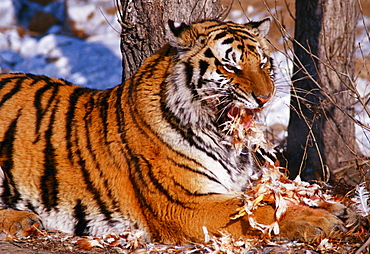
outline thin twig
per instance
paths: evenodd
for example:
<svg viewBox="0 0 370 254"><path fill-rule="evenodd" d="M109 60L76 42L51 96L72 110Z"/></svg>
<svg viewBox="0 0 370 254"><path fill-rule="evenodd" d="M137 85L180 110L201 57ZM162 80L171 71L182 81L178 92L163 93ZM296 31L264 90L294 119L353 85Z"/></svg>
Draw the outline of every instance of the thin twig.
<svg viewBox="0 0 370 254"><path fill-rule="evenodd" d="M365 243L354 253L356 254L361 254L370 244L370 236Z"/></svg>

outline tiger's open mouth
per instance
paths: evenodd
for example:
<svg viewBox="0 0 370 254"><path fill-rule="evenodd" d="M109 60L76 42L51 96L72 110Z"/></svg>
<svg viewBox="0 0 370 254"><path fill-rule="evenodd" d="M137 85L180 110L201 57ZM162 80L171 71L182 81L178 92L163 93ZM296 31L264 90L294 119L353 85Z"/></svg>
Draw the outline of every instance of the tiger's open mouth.
<svg viewBox="0 0 370 254"><path fill-rule="evenodd" d="M240 125L245 130L249 129L249 128L252 123L253 122L256 111L256 110L249 109L236 107L237 106L232 106L227 113L227 118L234 124Z"/></svg>
<svg viewBox="0 0 370 254"><path fill-rule="evenodd" d="M257 114L261 109L255 109L241 108L234 105L227 109L223 115L220 120L222 121L221 125L222 131L232 138L228 142L229 144L241 152L241 149L247 145L249 136L253 135L254 131L252 130L256 124L256 120Z"/></svg>

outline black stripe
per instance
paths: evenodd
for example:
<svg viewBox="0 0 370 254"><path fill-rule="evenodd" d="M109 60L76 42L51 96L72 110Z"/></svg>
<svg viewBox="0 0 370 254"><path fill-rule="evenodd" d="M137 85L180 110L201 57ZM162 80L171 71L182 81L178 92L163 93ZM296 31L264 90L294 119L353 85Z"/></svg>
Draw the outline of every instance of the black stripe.
<svg viewBox="0 0 370 254"><path fill-rule="evenodd" d="M207 29L212 31L208 32L210 33L216 31L226 31L228 29L227 25L223 24L219 22L218 24L208 26Z"/></svg>
<svg viewBox="0 0 370 254"><path fill-rule="evenodd" d="M76 88L72 94L70 95L69 102L69 107L68 111L66 115L66 136L67 144L68 158L72 163L73 165L73 151L72 149L73 145L72 138L75 136L72 134L72 130L74 125L74 121L76 105L78 101L80 96L81 96L85 93L86 89L84 88Z"/></svg>
<svg viewBox="0 0 370 254"><path fill-rule="evenodd" d="M163 116L173 129L177 130L180 135L188 142L190 146L193 146L199 150L204 152L206 155L219 162L226 171L230 174L231 172L229 168L222 159L220 161L212 151L212 149L203 148L198 144L203 144L203 140L200 139L193 131L190 127L186 126L182 126L180 123L180 119L172 113L169 109L166 104L165 98L166 96L164 95L166 90L165 85L166 84L162 84L161 108L162 114ZM215 153L218 155L220 154Z"/></svg>
<svg viewBox="0 0 370 254"><path fill-rule="evenodd" d="M40 178L41 194L41 200L47 211L51 211L51 209L56 208L59 200L58 195L59 192L58 187L59 186L57 178L57 166L55 149L53 146L52 138L53 134L53 126L55 122L55 117L57 106L54 106L52 113L50 117L50 120L48 128L45 132L45 139L44 160L44 175Z"/></svg>
<svg viewBox="0 0 370 254"><path fill-rule="evenodd" d="M160 192L166 196L167 200L178 205L182 206L182 207L190 209L190 207L186 206L185 203L182 202L170 195L170 194L163 186L158 180L153 173L152 166L150 162L142 156L139 157L141 158L139 158L141 166L146 166L147 170L147 174L151 182L155 187Z"/></svg>
<svg viewBox="0 0 370 254"><path fill-rule="evenodd" d="M116 95L116 101L115 105L116 113L116 122L118 126L118 132L120 133L124 133L125 130L124 129L125 126L124 121L124 116L122 106L122 100L123 100L122 96L124 88L124 87L123 83L122 85L118 86L117 90L115 91ZM124 142L125 145L128 142ZM121 134L121 138L123 137ZM122 141L124 141L123 139Z"/></svg>
<svg viewBox="0 0 370 254"><path fill-rule="evenodd" d="M214 58L214 55L211 49L209 47L204 53L204 55L208 58Z"/></svg>
<svg viewBox="0 0 370 254"><path fill-rule="evenodd" d="M189 62L185 62L184 65L185 65L186 83L186 84L191 92L194 100L194 98L198 98L198 95L194 82L192 82L192 80L194 68Z"/></svg>
<svg viewBox="0 0 370 254"><path fill-rule="evenodd" d="M225 39L222 43L223 44L231 44L234 40L234 38L227 38L229 39Z"/></svg>
<svg viewBox="0 0 370 254"><path fill-rule="evenodd" d="M10 91L3 96L0 102L0 107L8 100L14 95L21 90L22 82L25 80L23 79L17 79L16 84ZM5 79L1 81L3 84L3 81L7 81L8 79ZM13 81L14 80L10 79L9 78L9 82Z"/></svg>
<svg viewBox="0 0 370 254"><path fill-rule="evenodd" d="M256 42L255 37L255 36L251 34L252 33L247 30L246 29L233 27L234 28L231 28L230 32L234 34L237 34L237 36L243 39L248 39L253 41Z"/></svg>
<svg viewBox="0 0 370 254"><path fill-rule="evenodd" d="M175 161L172 159L167 157L168 162L169 161L178 167L180 167L192 172L199 174L206 177L210 180L219 183L221 186L222 184L217 178L216 180L216 176L213 177L206 173L195 169L185 165L181 164L177 161ZM203 166L196 162L193 163L198 164L198 166L203 167ZM198 195L199 194L193 193L191 194L196 195Z"/></svg>
<svg viewBox="0 0 370 254"><path fill-rule="evenodd" d="M52 88L52 86L46 85L38 90L37 91L34 98L34 105L36 109L36 118L37 116L36 125L36 136L39 131L41 123L41 121L44 115L48 108L49 108L50 104L48 102L47 108L46 106L44 110L42 107L42 97L44 93L48 90Z"/></svg>
<svg viewBox="0 0 370 254"><path fill-rule="evenodd" d="M105 150L110 156L112 158L115 156L114 153L119 151L112 151L109 147L111 141L108 141L108 134L110 130L108 128L110 123L109 122L108 117L109 105L110 105L109 101L111 101L115 99L114 95L116 95L114 90L111 89L109 90L102 91L102 95L98 96L96 101L94 101L94 105L99 108L99 117L100 117L103 129L103 136L99 135L100 139L102 140L103 144L107 149ZM115 160L111 161L119 168L121 167ZM94 121L99 119L95 119L92 121ZM112 125L114 125L113 122Z"/></svg>
<svg viewBox="0 0 370 254"><path fill-rule="evenodd" d="M226 36L227 34L227 32L226 31L222 31L222 32L216 35L214 39L215 40L221 39L222 38Z"/></svg>
<svg viewBox="0 0 370 254"><path fill-rule="evenodd" d="M84 236L89 234L90 230L88 226L89 220L86 219L86 214L87 206L83 205L81 199L79 199L78 198L77 203L74 208L74 217L76 218L77 222L75 226L75 235L80 236Z"/></svg>
<svg viewBox="0 0 370 254"><path fill-rule="evenodd" d="M41 88L36 92L34 101L34 105L36 109L36 118L37 116L35 132L36 138L34 142L35 143L40 139L40 135L39 131L41 126L42 120L45 114L51 107L52 102L55 100L56 95L58 91L58 87L56 86L52 86L48 84L48 85L45 86ZM53 88L52 94L48 100L46 106L45 104L45 108L42 107L42 98L45 92Z"/></svg>
<svg viewBox="0 0 370 254"><path fill-rule="evenodd" d="M25 77L28 79L31 79L32 81L30 85L28 86L32 86L36 84L40 81L42 81L47 84L51 82L52 82L50 77L49 77L42 75L26 74L25 73Z"/></svg>
<svg viewBox="0 0 370 254"><path fill-rule="evenodd" d="M247 45L247 47L250 53L251 52L252 52L256 54L256 48L254 47L255 46Z"/></svg>
<svg viewBox="0 0 370 254"><path fill-rule="evenodd" d="M95 155L92 151L92 146L90 136L90 134L95 136L96 134L96 130L90 130L90 127L93 121L97 121L99 119L92 119L91 114L94 108L94 104L95 100L94 97L91 96L90 100L85 104L85 109L84 107L85 113L85 114L83 118L84 122L85 134L85 139L87 143L87 149L93 157L94 161L96 160L96 156Z"/></svg>
<svg viewBox="0 0 370 254"><path fill-rule="evenodd" d="M166 108L165 97L165 93L166 89L165 86L165 82L163 82L161 86L160 103L161 103L162 113L164 115L169 114L173 116L169 119L171 119L175 122L171 123L169 120L170 125L175 126L175 129L180 130L180 134L182 134L185 138L191 145L196 147L200 150L202 150L198 145L192 138L194 137L196 138L197 142L202 143L202 141L198 139L198 138L193 132L191 128L186 127L182 128L177 117L171 114L169 110ZM140 115L135 111L134 106L130 108L132 118L136 125L138 125L138 123L135 116ZM179 152L176 152L180 155L196 164L201 167L203 167L203 166L193 159ZM159 137L156 137L165 145L171 150L173 150L171 146L170 146L166 143ZM134 101L132 101L132 98L129 98L128 104L130 105L134 105ZM151 139L142 129L141 133L147 137L145 138ZM214 177L214 178L208 175L207 176L211 179L215 179L216 176L210 171L209 171ZM215 143L217 142L214 139L210 137ZM118 107L122 106L121 105L119 100L119 106L116 106ZM216 160L217 160L214 156L210 156ZM191 137L189 140L185 137ZM227 170L229 173L228 167L225 167ZM150 126L146 126L146 127L150 129ZM141 124L146 125L144 122ZM222 164L223 166L223 162L219 162ZM134 86L134 84L130 85ZM218 181L216 180L216 182L220 182ZM186 133L188 134L183 134Z"/></svg>
<svg viewBox="0 0 370 254"><path fill-rule="evenodd" d="M84 115L85 128L87 147L86 147L90 154L95 165L95 168L98 172L99 170L100 178L104 175L101 169L101 166L97 158L96 153L97 152L99 152L99 149L93 149L91 141L91 136L96 138L96 134L97 130L91 130L91 125L92 121L96 121L99 119L92 119L91 114L93 110L95 105L95 101L94 97L91 97L87 104L85 106L85 117ZM112 192L111 186L106 179L104 182L105 189L109 198L112 202L113 205L117 210L119 206L118 201L114 199ZM104 143L105 147L109 154L113 154L112 153L108 148L107 135L107 133L104 133L105 139L104 138ZM107 113L103 113L103 117L105 118L103 122L104 130L107 132L107 125L106 121ZM108 103L106 106L106 110L108 110ZM97 105L102 106L101 102ZM101 114L103 110L100 110Z"/></svg>
<svg viewBox="0 0 370 254"><path fill-rule="evenodd" d="M203 76L208 68L209 67L209 63L203 60L200 60L199 62L200 72L200 76Z"/></svg>
<svg viewBox="0 0 370 254"><path fill-rule="evenodd" d="M26 201L27 205L26 206L28 210L33 212L33 213L37 214L35 207L33 206L30 200L27 200L27 203Z"/></svg>
<svg viewBox="0 0 370 254"><path fill-rule="evenodd" d="M87 168L86 167L86 162L83 158L80 149L79 149L75 151L75 155L77 155L78 160L78 164L80 167L86 186L87 190L93 195L93 199L94 199L99 207L100 212L104 215L107 220L113 223L114 222L112 219L112 214L113 212L108 209L106 202L101 199L102 195L97 188L94 187L94 183L91 179L90 174ZM99 170L96 168L94 168L94 170ZM100 174L102 173L100 170Z"/></svg>
<svg viewBox="0 0 370 254"><path fill-rule="evenodd" d="M2 200L8 207L15 208L16 203L21 200L20 195L16 187L13 177L12 170L14 166L13 156L15 135L16 135L17 123L18 120L21 115L21 110L19 110L17 116L11 123L6 132L3 140L0 144L0 154L2 162L1 166L5 176L4 177L2 185L3 191L1 195Z"/></svg>
<svg viewBox="0 0 370 254"><path fill-rule="evenodd" d="M140 207L143 211L147 211L155 215L156 213L155 209L153 209L147 201L141 190L138 186L145 186L145 183L143 183L145 177L142 173L138 158L134 155L129 146L126 138L125 121L123 110L122 106L124 85L121 85L117 88L116 93L117 97L116 98L115 109L116 107L116 123L117 123L121 139L122 145L125 149L124 153L128 155L124 157L129 168L129 179L132 184L133 190L134 188L135 195L139 202ZM135 86L132 80L129 84L130 87ZM128 105L127 101L124 105ZM131 87L126 89L132 89Z"/></svg>
<svg viewBox="0 0 370 254"><path fill-rule="evenodd" d="M148 202L148 201L144 193L146 193L141 190L140 186L146 186L146 184L143 180L148 176L142 174L140 163L138 158L132 155L132 151L128 148L129 159L130 157L129 170L130 168L129 178L133 188L134 189L136 198L138 199L141 210L147 219L148 220L150 220L152 216L154 218L158 217L158 205L152 202ZM155 228L151 228L151 234L153 235L157 235L159 234L158 230L154 227Z"/></svg>
<svg viewBox="0 0 370 254"><path fill-rule="evenodd" d="M214 62L216 67L221 66L223 65L221 63L216 57Z"/></svg>
<svg viewBox="0 0 370 254"><path fill-rule="evenodd" d="M130 168L135 168L134 175L140 175L140 177L135 178L140 181L140 183L136 182L137 186L146 186L149 184L145 182L145 179L149 177L150 182L154 185L156 189L157 189L165 195L169 201L183 206L185 205L181 202L172 198L159 182L153 174L151 167L151 165L148 160L147 160L142 156L133 156L132 152L130 151L131 156L134 158L131 162L135 162L135 166ZM136 111L136 107L130 107L130 114L136 126L139 126L136 115L140 115ZM156 214L158 212L151 208L150 202L148 202L144 196L142 196L143 204L145 204L145 207L149 209L152 213ZM147 137L145 138L152 139L148 135L144 130L140 128L141 133ZM133 97L130 97L128 101L128 105L134 105ZM142 172L142 168L146 166L147 170L143 176ZM144 122L139 123L147 126L146 127L150 129L150 127ZM135 84L131 84L132 87Z"/></svg>
<svg viewBox="0 0 370 254"><path fill-rule="evenodd" d="M230 53L234 52L233 51L233 50L234 49L230 48L226 50L225 55L226 59L229 60L233 60L232 56L230 59Z"/></svg>
<svg viewBox="0 0 370 254"><path fill-rule="evenodd" d="M98 206L100 211L105 217L105 219L109 220L111 222L115 222L111 220L113 216L111 216L113 212L109 210L105 202L101 199L102 195L99 191L99 190L95 188L92 179L91 181L90 173L89 173L87 168L86 167L86 163L82 156L80 149L77 149L74 154L78 159L78 165L79 165L83 175L84 181L86 185L87 190L93 195L93 198L96 202Z"/></svg>
<svg viewBox="0 0 370 254"><path fill-rule="evenodd" d="M78 147L78 140L77 129L73 133L73 128L75 125L74 120L76 105L80 97L86 93L88 93L91 95L94 90L83 88L76 88L74 92L70 95L70 103L69 108L66 119L66 137L67 143L68 157L72 164L77 166L74 162L76 161L82 172L87 189L93 196L97 203L99 207L100 212L110 221L112 212L108 210L107 205L100 199L101 195L98 190L94 187L92 182L90 178L90 175L86 167L84 158L83 158L80 150Z"/></svg>
<svg viewBox="0 0 370 254"><path fill-rule="evenodd" d="M202 88L203 84L204 81L202 77L205 73L207 70L209 66L209 63L203 60L200 60L199 63L200 71L200 75L199 73L200 78L198 79L197 86L198 89ZM195 96L194 93L193 96ZM196 95L197 97L197 94Z"/></svg>
<svg viewBox="0 0 370 254"><path fill-rule="evenodd" d="M135 81L132 82L137 82L137 80L141 80L144 78L152 78L154 72L156 72L160 67L161 71L163 71L162 69L163 67L162 66L158 67L158 63L163 61L163 58L172 54L173 54L173 51L176 50L176 49L170 46L169 45L165 52L160 54L161 55L155 55L157 56L156 58L152 58L150 62L144 66L143 66L139 69L145 69L145 71L141 71L139 70L135 75ZM122 86L124 85L126 84L122 84Z"/></svg>
<svg viewBox="0 0 370 254"><path fill-rule="evenodd" d="M237 37L239 37L243 40L249 40L256 43L258 41L252 37L240 35Z"/></svg>
<svg viewBox="0 0 370 254"><path fill-rule="evenodd" d="M117 199L113 196L112 189L112 184L110 184L107 178L104 181L104 185L106 192L107 190L107 195L109 199L110 199L115 210L116 211L120 211L120 207L119 207L120 205Z"/></svg>
<svg viewBox="0 0 370 254"><path fill-rule="evenodd" d="M186 83L187 85L191 84L192 79L193 75L193 69L194 69L192 65L190 63L186 62L185 64L184 62L185 67Z"/></svg>
<svg viewBox="0 0 370 254"><path fill-rule="evenodd" d="M130 171L129 178L131 182L135 192L137 199L138 197L139 203L141 208L147 210L152 214L156 216L158 212L157 212L155 208L153 208L151 204L153 202L149 202L146 197L143 193L140 187L141 186L147 186L148 184L145 180L148 176L149 175L145 172L143 175L142 168L139 158L135 156L133 156L132 151L128 148L130 155L130 160L129 167Z"/></svg>
<svg viewBox="0 0 370 254"><path fill-rule="evenodd" d="M100 117L102 121L103 129L104 141L105 145L108 145L107 137L108 133L108 115L107 113L109 109L109 105L108 100L110 96L110 92L106 91L99 97L99 109Z"/></svg>

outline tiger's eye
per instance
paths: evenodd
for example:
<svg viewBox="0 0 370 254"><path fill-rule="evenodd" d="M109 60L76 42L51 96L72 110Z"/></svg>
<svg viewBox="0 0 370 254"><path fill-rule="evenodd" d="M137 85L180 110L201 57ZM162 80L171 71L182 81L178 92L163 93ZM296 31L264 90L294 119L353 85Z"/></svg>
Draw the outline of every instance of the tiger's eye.
<svg viewBox="0 0 370 254"><path fill-rule="evenodd" d="M234 74L234 68L236 68L230 65L225 65L223 66L225 70L229 72L233 72Z"/></svg>
<svg viewBox="0 0 370 254"><path fill-rule="evenodd" d="M236 73L241 72L239 71L241 70L236 67L228 64L224 64L226 65L223 65L223 68L228 72L232 73Z"/></svg>

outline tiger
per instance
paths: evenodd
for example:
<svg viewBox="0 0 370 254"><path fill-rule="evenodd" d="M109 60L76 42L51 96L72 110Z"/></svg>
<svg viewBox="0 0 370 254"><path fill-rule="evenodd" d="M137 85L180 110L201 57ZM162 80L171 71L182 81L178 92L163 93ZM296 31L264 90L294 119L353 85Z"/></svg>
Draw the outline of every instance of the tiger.
<svg viewBox="0 0 370 254"><path fill-rule="evenodd" d="M254 161L252 148L246 145L241 148L233 145L235 136L225 129L225 123L238 116L245 131L257 120L261 110L270 102L275 93L274 69L267 37L271 21L265 19L244 24L215 20L204 20L188 24L168 21L168 43L144 61L132 77L118 86L105 90L97 90L75 85L64 80L38 75L18 73L2 74L0 78L0 194L1 201L0 220L3 231L16 236L24 235L31 226L70 233L78 236L116 234L129 230L142 229L147 241L169 244L184 244L205 241L205 228L209 235L218 237L225 231L237 238L258 238L262 233L250 225L246 216L233 218L244 204L242 193L250 186L258 172L258 167ZM328 236L334 231L344 231L345 206L329 209L291 205L279 222L280 232L276 238L311 240L321 236ZM256 222L268 225L275 221L273 205L266 204L253 211Z"/></svg>

